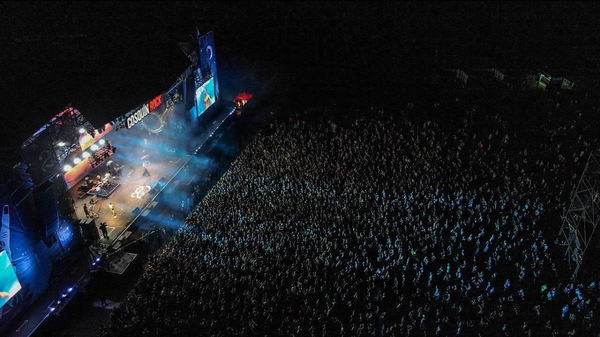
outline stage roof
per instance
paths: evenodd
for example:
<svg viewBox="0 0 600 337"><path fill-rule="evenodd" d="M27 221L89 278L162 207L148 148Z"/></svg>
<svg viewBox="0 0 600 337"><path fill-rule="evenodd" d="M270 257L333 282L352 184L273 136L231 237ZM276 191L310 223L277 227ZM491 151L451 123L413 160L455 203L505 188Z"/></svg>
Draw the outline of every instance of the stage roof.
<svg viewBox="0 0 600 337"><path fill-rule="evenodd" d="M191 64L175 43L167 47L159 49L149 46L150 48L129 52L122 64L115 64L109 61L112 57L107 54L107 63L88 70L86 78L79 79L81 84L73 88L72 105L81 111L86 118L94 127L98 127L150 100L168 89L186 69Z"/></svg>
<svg viewBox="0 0 600 337"><path fill-rule="evenodd" d="M7 33L0 37L4 52L0 56L0 74L2 90L2 113L7 123L1 123L5 135L10 132L10 137L1 141L0 147L17 147L65 107L72 106L79 110L93 126L98 127L126 113L168 89L191 64L179 46L179 42L190 42L193 29L187 34L173 33L157 21L158 14L151 16L138 9L130 12L115 12L108 6L93 7L94 16L84 16L77 7L71 8L67 5L51 4L46 6L30 4L26 11L15 5L9 20L3 22ZM29 25L17 25L20 20L26 21ZM46 15L49 11L55 14ZM63 17L56 13L64 13Z"/></svg>
<svg viewBox="0 0 600 337"><path fill-rule="evenodd" d="M115 41L104 41L99 44L93 39L86 39L77 47L81 49L67 51L73 58L47 65L55 68L54 74L59 74L60 78L41 78L37 92L41 99L40 104L30 106L34 113L55 114L69 104L79 110L94 127L98 127L131 110L169 89L172 85L191 63L180 49L176 41L168 43L149 40L145 41L122 39ZM38 87L38 82L32 84Z"/></svg>

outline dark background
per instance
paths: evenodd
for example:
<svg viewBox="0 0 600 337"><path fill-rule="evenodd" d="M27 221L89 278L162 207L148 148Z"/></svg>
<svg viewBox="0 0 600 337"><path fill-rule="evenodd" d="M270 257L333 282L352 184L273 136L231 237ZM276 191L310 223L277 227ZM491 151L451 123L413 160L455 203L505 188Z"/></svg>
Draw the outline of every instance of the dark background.
<svg viewBox="0 0 600 337"><path fill-rule="evenodd" d="M312 105L336 105L352 107L375 105L384 106L397 104L424 89L415 84L419 76L446 68L497 68L516 74L542 70L593 86L600 70L598 61L599 31L597 25L598 6L591 2L546 3L434 2L430 3L352 2L331 3L303 2L230 3L182 2L72 2L21 2L0 4L0 71L2 119L0 120L3 152L9 153L65 106L76 101L82 113L105 113L107 122L115 116L121 115L166 89L184 69L187 61L177 43L192 39L197 26L201 33L214 30L221 86L233 83L239 78L246 77L259 84L271 102L293 110Z"/></svg>

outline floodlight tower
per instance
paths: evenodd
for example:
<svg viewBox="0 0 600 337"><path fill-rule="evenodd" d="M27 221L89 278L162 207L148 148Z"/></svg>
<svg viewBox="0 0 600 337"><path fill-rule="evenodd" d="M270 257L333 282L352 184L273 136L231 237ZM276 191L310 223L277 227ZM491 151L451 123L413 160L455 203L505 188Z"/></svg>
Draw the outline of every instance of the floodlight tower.
<svg viewBox="0 0 600 337"><path fill-rule="evenodd" d="M560 245L566 247L566 256L570 266L575 267L572 279L574 280L577 276L582 264L585 252L594 240L600 240L598 236L595 239L593 235L600 221L600 150L596 150L591 153L589 157L576 189L571 199L570 205L566 215L563 218L563 223L560 230L558 239Z"/></svg>

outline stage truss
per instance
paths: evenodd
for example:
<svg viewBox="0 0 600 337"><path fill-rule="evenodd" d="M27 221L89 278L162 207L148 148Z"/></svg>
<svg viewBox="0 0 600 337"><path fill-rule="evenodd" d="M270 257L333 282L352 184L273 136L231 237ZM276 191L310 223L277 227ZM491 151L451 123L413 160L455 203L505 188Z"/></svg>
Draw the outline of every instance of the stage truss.
<svg viewBox="0 0 600 337"><path fill-rule="evenodd" d="M576 278L583 262L584 255L587 250L592 244L593 240L600 240L599 238L593 236L600 221L600 151L596 150L590 154L584 170L577 187L571 199L571 203L567 212L564 216L558 239L560 245L566 248L566 256L570 266L575 268L572 278Z"/></svg>

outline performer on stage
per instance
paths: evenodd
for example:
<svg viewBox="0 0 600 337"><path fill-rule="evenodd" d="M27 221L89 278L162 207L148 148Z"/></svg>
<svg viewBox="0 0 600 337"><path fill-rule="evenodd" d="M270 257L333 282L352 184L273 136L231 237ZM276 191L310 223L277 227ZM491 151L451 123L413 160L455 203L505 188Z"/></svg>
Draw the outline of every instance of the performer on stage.
<svg viewBox="0 0 600 337"><path fill-rule="evenodd" d="M121 165L117 164L116 163L114 167L115 175L119 177L122 175L121 172Z"/></svg>
<svg viewBox="0 0 600 337"><path fill-rule="evenodd" d="M144 171L143 176L150 176L150 174L148 170L149 162L145 161L143 163Z"/></svg>
<svg viewBox="0 0 600 337"><path fill-rule="evenodd" d="M116 218L116 213L114 205L111 203L109 203L109 208L113 216L113 218Z"/></svg>
<svg viewBox="0 0 600 337"><path fill-rule="evenodd" d="M95 206L94 204L90 204L89 211L89 215L90 213L91 217L96 218L99 216L95 211Z"/></svg>
<svg viewBox="0 0 600 337"><path fill-rule="evenodd" d="M86 203L84 203L83 208L85 214L87 218L90 218L90 214Z"/></svg>
<svg viewBox="0 0 600 337"><path fill-rule="evenodd" d="M106 222L102 222L99 227L100 227L102 233L104 238L108 240L109 238L109 236L107 230L107 226Z"/></svg>

